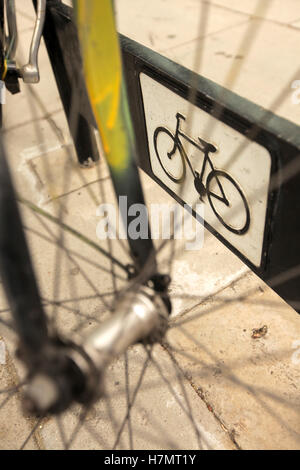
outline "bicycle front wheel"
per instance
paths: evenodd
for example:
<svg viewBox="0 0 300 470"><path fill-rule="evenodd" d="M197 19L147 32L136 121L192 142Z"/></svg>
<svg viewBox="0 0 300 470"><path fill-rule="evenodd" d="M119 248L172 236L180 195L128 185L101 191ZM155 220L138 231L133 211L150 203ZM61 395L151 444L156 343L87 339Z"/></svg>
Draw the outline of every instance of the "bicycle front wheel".
<svg viewBox="0 0 300 470"><path fill-rule="evenodd" d="M223 226L231 232L236 234L243 235L248 231L250 224L250 210L246 199L241 189L231 176L225 172L220 170L214 170L208 176L206 186L208 199L211 207L214 213ZM228 205L218 197L218 193L220 192L220 186L222 187L228 203Z"/></svg>

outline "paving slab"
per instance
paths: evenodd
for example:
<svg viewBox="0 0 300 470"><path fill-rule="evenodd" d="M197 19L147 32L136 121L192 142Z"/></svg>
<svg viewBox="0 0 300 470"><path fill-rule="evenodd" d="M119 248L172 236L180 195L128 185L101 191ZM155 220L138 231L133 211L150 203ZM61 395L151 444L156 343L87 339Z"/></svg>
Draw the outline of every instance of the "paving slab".
<svg viewBox="0 0 300 470"><path fill-rule="evenodd" d="M214 14L209 16L205 29L200 29L200 25L199 21L202 10L202 4L197 0L186 0L183 8L181 0L167 0L163 1L157 0L150 2L145 1L131 0L130 4L125 1L119 0L115 3L117 15L117 22L118 30L122 33L150 48L160 52L165 52L166 50L173 49L182 44L189 44L197 38L212 34L224 29L226 30L246 20L243 14L228 11L224 16L224 12L219 9L214 9Z"/></svg>
<svg viewBox="0 0 300 470"><path fill-rule="evenodd" d="M180 365L188 374L191 381L215 414L231 433L239 447L243 449L300 449L300 416L299 389L300 385L299 354L300 323L298 314L286 304L259 279L252 272L210 300L200 304L183 317L175 319L173 327L169 330L168 337L169 346Z"/></svg>
<svg viewBox="0 0 300 470"><path fill-rule="evenodd" d="M25 415L22 409L21 402L20 390L15 388L19 383L19 379L15 367L14 360L9 351L6 340L0 335L0 388L2 392L0 396L1 419L0 430L0 450L13 450L22 446L30 435L36 423L36 420ZM40 439L38 433L34 433L29 439L26 445L26 449L31 450L36 450L41 448L42 444ZM3 393L4 390L11 390L7 393Z"/></svg>
<svg viewBox="0 0 300 470"><path fill-rule="evenodd" d="M250 0L245 0L241 2L238 0L212 0L210 3L215 6L230 10L228 11L242 12L248 15L254 15L267 20L288 24L300 17L300 7L299 3L292 0L288 0L284 2L284 7L280 0L266 0L263 2L258 2ZM207 0L200 0L204 2Z"/></svg>
<svg viewBox="0 0 300 470"><path fill-rule="evenodd" d="M120 31L125 34L190 69L206 77L267 109L291 121L300 122L300 107L294 104L292 98L292 83L300 77L299 65L295 57L295 51L299 42L299 31L285 24L299 19L299 5L292 0L282 10L280 1L270 1L264 21L251 17L257 3L249 0L245 2L221 0L210 3L206 30L202 35L196 32L200 22L203 5L208 6L208 2L200 2L193 10L194 16L190 15L187 7L179 17L189 28L177 28L176 37L168 40L164 38L172 33L168 29L164 30L161 25L164 14L154 1L146 7L142 0L137 8L127 13L126 2L117 2L118 21ZM166 0L163 8L173 12L173 2ZM146 15L143 11L148 13L154 19L146 24ZM174 4L174 12L182 7L180 2ZM149 39L149 30L156 39L155 43ZM198 50L199 44L202 49L200 60ZM169 28L175 27L175 19ZM236 80L232 80L232 75L236 75ZM133 27L136 21L137 27Z"/></svg>
<svg viewBox="0 0 300 470"><path fill-rule="evenodd" d="M283 28L279 25L267 22L262 23L258 20L252 20L229 30L206 37L202 43L204 50L201 65L197 72L265 108L270 110L279 115L296 123L300 122L300 107L294 104L292 98L293 91L292 84L300 76L298 63L295 59L295 49L299 39L299 33L297 29ZM194 68L195 49L190 46L183 45L165 53L171 58L189 68ZM243 39L253 25L257 28L255 36L247 44L243 43Z"/></svg>
<svg viewBox="0 0 300 470"><path fill-rule="evenodd" d="M223 430L220 424L208 410L204 402L199 400L195 391L184 377L177 377L178 370L166 352L159 345L151 352L154 361L148 364L147 358L148 354L138 345L129 350L126 356L119 359L107 370L106 381L106 391L107 397L99 402L88 414L86 422L78 436L73 434L80 418L80 409L74 407L67 415L64 421L51 420L43 425L41 434L48 449L58 449L62 447L61 435L64 434L66 442L71 441L70 449L90 449L101 448L108 449L114 447L118 450L124 448L165 450L188 449L235 449L236 445L232 441L229 434ZM124 364L125 360L130 374L130 385L126 384L126 377L124 373ZM132 411L127 418L128 410L127 395L132 403Z"/></svg>

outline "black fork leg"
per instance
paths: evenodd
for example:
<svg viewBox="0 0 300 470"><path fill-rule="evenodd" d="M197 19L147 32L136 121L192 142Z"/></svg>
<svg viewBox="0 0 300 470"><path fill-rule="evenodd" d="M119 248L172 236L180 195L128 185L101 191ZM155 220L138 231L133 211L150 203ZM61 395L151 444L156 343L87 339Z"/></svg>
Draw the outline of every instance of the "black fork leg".
<svg viewBox="0 0 300 470"><path fill-rule="evenodd" d="M4 59L4 1L0 0L0 81L2 78L3 67ZM0 102L0 130L2 126L2 105ZM1 89L0 92L1 94Z"/></svg>
<svg viewBox="0 0 300 470"><path fill-rule="evenodd" d="M26 352L32 357L38 354L47 343L48 337L46 319L40 299L39 292L26 241L23 230L20 216L15 197L14 191L1 140L2 136L0 135L0 242L0 273L4 288L13 316L22 346L26 348Z"/></svg>

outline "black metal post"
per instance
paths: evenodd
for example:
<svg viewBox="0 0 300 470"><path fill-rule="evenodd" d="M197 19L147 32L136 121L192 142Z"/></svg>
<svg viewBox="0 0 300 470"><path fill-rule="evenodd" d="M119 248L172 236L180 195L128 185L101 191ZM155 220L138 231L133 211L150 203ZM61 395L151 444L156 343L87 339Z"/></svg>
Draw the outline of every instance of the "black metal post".
<svg viewBox="0 0 300 470"><path fill-rule="evenodd" d="M67 119L76 150L79 163L83 166L90 166L91 160L96 163L99 159L99 154L94 129L96 129L96 123L89 102L88 96L82 71L82 63L80 53L80 47L76 27L72 18L72 8L68 7L58 0L47 0L46 17L43 34L47 50ZM75 97L77 101L77 105L73 107L72 99ZM36 7L36 0L32 0L35 7Z"/></svg>

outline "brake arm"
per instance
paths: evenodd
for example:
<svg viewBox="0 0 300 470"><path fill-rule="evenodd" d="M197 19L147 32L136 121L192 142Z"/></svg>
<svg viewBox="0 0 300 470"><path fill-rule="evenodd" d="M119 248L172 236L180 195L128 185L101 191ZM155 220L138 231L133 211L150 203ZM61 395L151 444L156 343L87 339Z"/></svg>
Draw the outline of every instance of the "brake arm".
<svg viewBox="0 0 300 470"><path fill-rule="evenodd" d="M45 21L46 11L46 0L37 0L37 13L35 25L29 54L29 59L28 63L21 68L20 74L23 79L24 83L38 83L40 79L38 64L38 53L42 34Z"/></svg>

